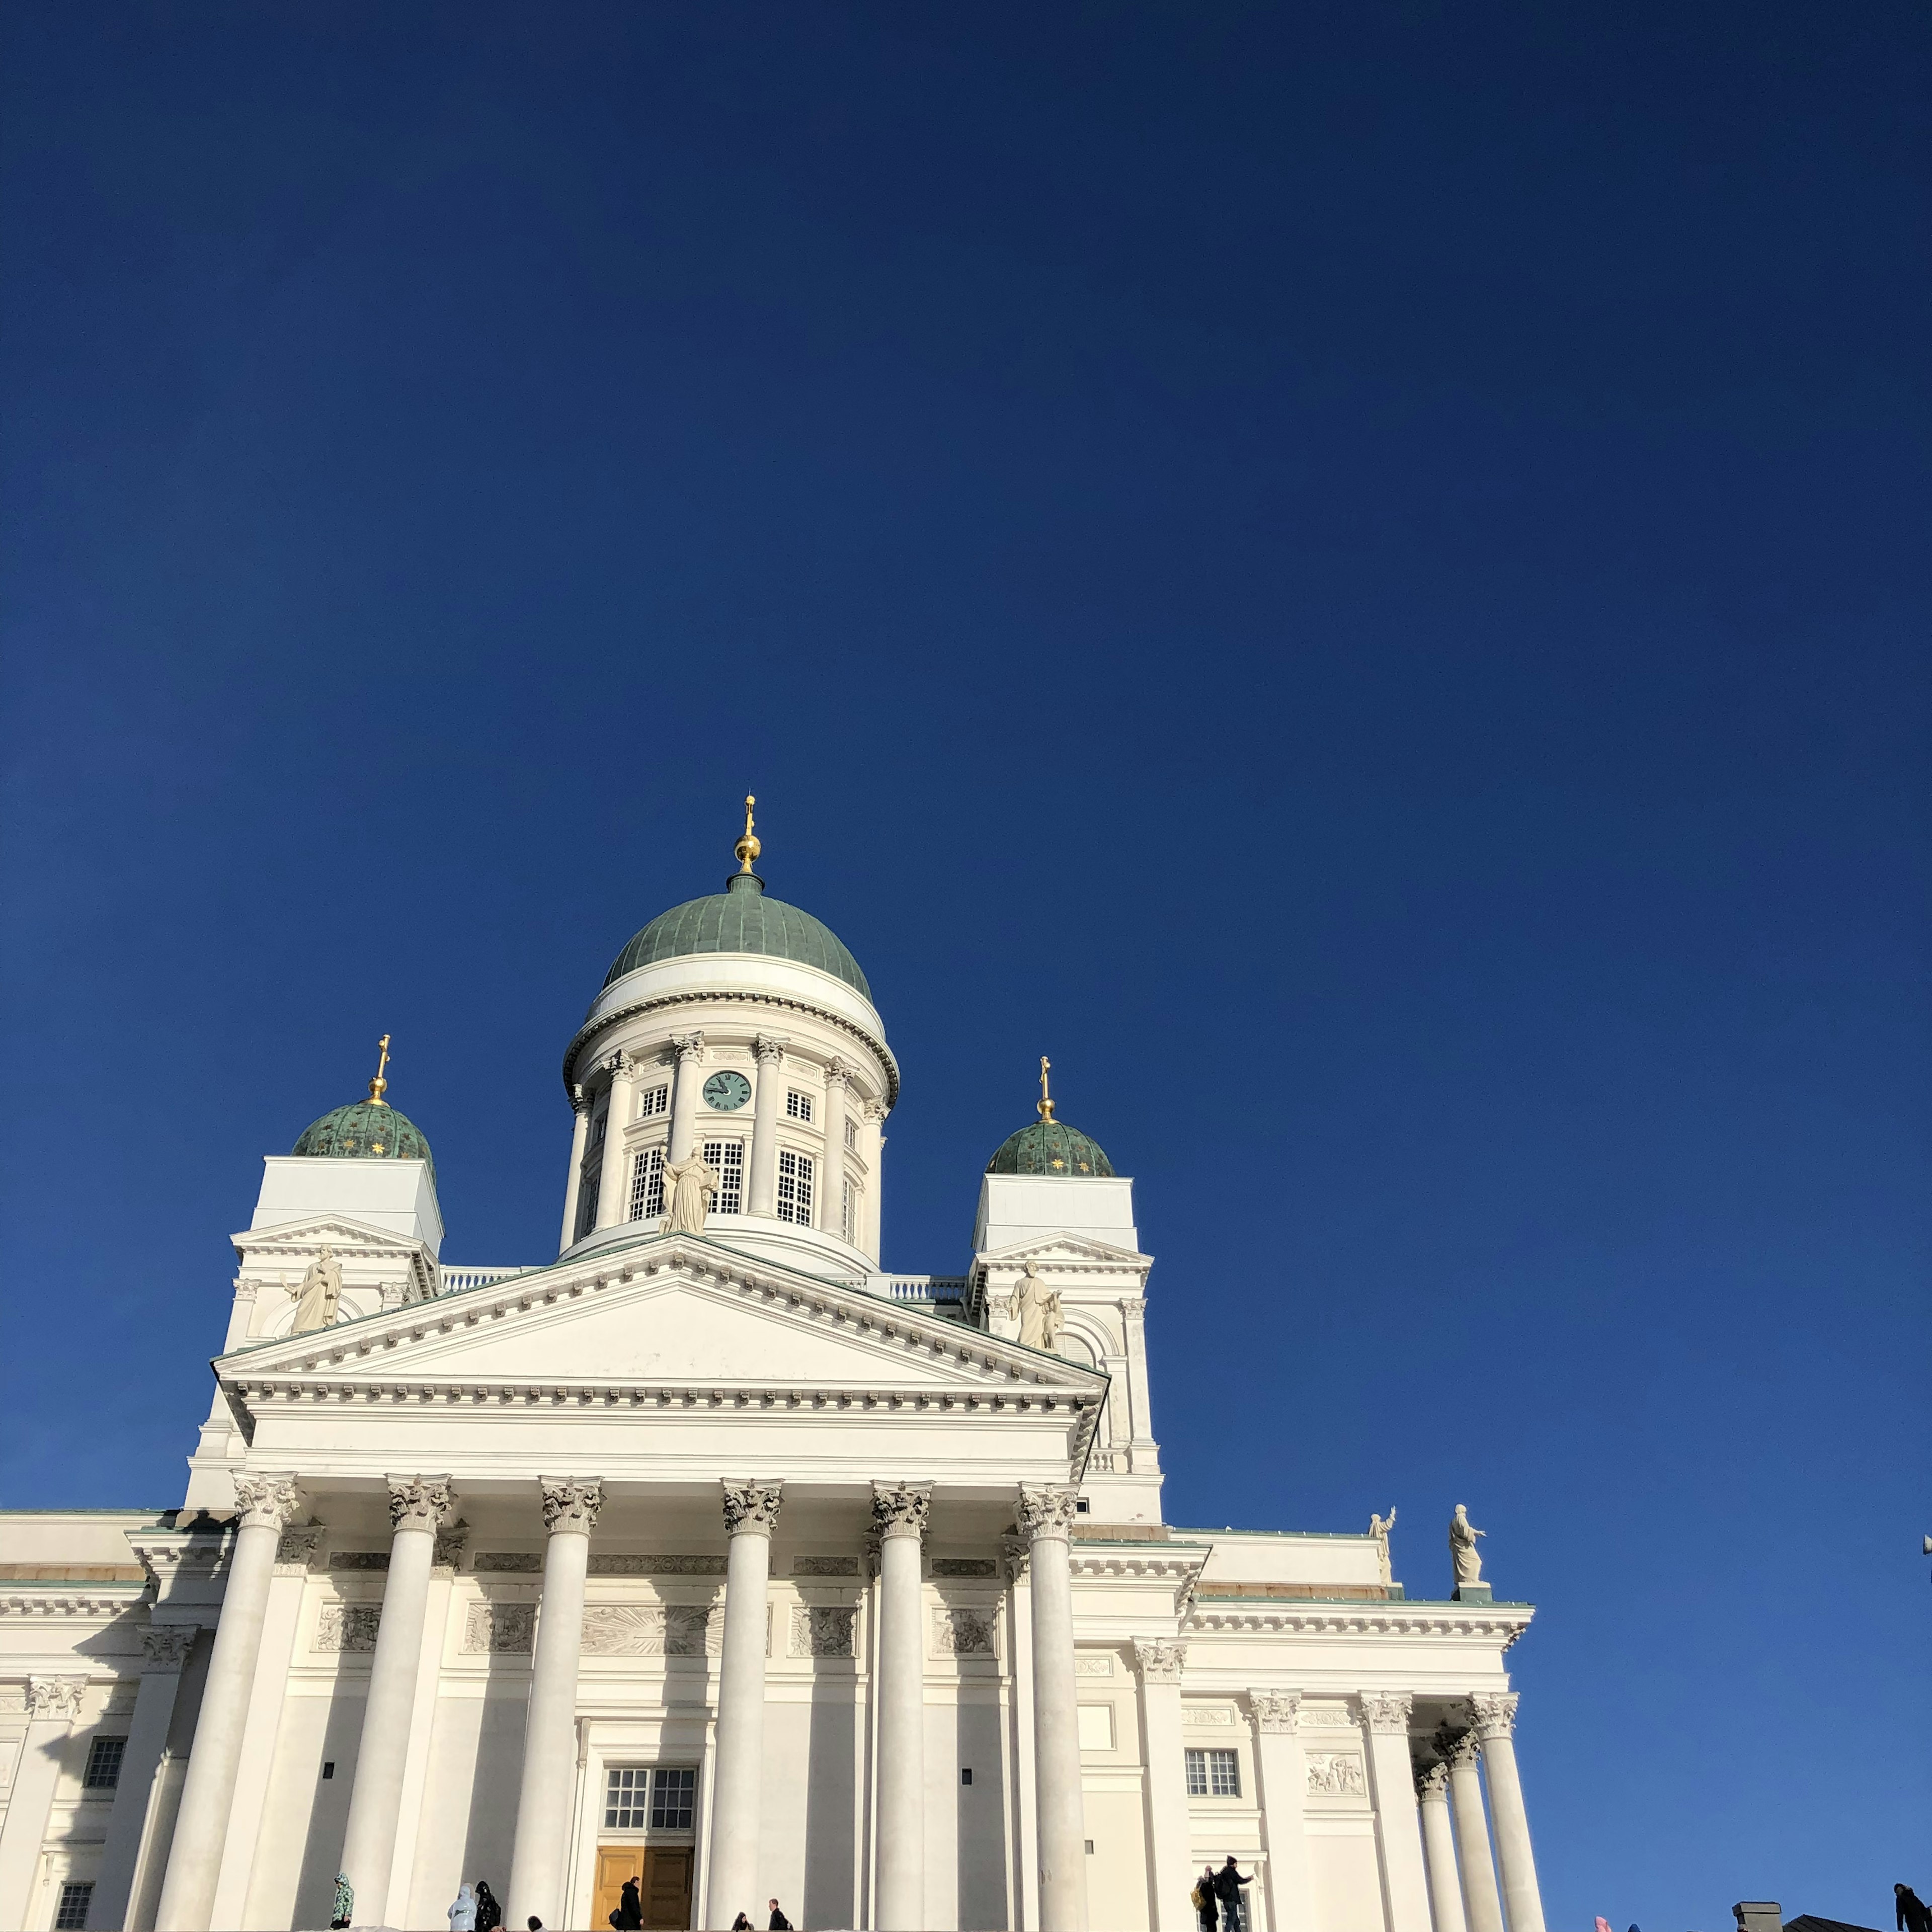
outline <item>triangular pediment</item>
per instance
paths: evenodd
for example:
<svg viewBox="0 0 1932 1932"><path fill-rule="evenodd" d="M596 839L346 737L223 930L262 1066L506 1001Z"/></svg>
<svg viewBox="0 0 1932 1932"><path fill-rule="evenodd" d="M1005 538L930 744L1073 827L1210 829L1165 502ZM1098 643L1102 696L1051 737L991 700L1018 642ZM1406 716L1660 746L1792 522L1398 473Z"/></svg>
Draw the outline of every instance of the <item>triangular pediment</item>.
<svg viewBox="0 0 1932 1932"><path fill-rule="evenodd" d="M1043 1265L1060 1262L1074 1266L1100 1264L1130 1267L1144 1270L1151 1265L1152 1258L1135 1250L1102 1241L1089 1235L1061 1232L1034 1236L995 1249L982 1250L975 1258L980 1265L998 1268L1016 1267L1030 1260Z"/></svg>
<svg viewBox="0 0 1932 1932"><path fill-rule="evenodd" d="M380 1384L470 1388L554 1388L1055 1398L1084 1408L1103 1396L1107 1379L1096 1372L913 1307L680 1237L649 1237L616 1256L550 1268L236 1352L217 1364L223 1382L237 1390L322 1384L338 1388Z"/></svg>
<svg viewBox="0 0 1932 1932"><path fill-rule="evenodd" d="M259 1257L285 1250L290 1254L310 1253L320 1245L330 1245L339 1254L415 1256L428 1252L424 1244L413 1237L375 1226L334 1210L326 1210L233 1234L230 1239L238 1252Z"/></svg>

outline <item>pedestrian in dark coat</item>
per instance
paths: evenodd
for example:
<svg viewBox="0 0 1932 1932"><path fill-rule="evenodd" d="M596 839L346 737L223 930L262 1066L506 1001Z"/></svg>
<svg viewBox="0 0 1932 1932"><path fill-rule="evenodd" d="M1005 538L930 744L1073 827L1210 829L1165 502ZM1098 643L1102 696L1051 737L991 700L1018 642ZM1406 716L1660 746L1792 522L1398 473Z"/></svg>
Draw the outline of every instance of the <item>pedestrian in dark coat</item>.
<svg viewBox="0 0 1932 1932"><path fill-rule="evenodd" d="M626 1879L621 1889L618 1907L608 1916L608 1922L615 1932L640 1932L643 1922L643 1912L638 1880L634 1876Z"/></svg>
<svg viewBox="0 0 1932 1932"><path fill-rule="evenodd" d="M500 1905L485 1881L478 1880L475 1888L476 1906L476 1932L498 1932L502 1924L502 1912Z"/></svg>
<svg viewBox="0 0 1932 1932"><path fill-rule="evenodd" d="M1205 1868L1194 1889L1193 1899L1196 1904L1200 1925L1205 1932L1210 1932L1216 1926L1220 1916L1214 1869L1210 1866Z"/></svg>
<svg viewBox="0 0 1932 1932"><path fill-rule="evenodd" d="M1932 1932L1932 1909L1919 1899L1911 1887L1902 1882L1894 1884L1897 1932Z"/></svg>
<svg viewBox="0 0 1932 1932"><path fill-rule="evenodd" d="M781 1910L778 1900L772 1898L768 1900L770 1913L769 1924L770 1932L793 1932L790 1922Z"/></svg>
<svg viewBox="0 0 1932 1932"><path fill-rule="evenodd" d="M1252 1876L1244 1877L1238 1873L1235 1857L1230 1854L1220 1871L1213 1874L1212 1882L1214 1894L1220 1904L1221 1916L1228 1932L1238 1932L1243 1922L1244 1906L1240 1888L1252 1882Z"/></svg>

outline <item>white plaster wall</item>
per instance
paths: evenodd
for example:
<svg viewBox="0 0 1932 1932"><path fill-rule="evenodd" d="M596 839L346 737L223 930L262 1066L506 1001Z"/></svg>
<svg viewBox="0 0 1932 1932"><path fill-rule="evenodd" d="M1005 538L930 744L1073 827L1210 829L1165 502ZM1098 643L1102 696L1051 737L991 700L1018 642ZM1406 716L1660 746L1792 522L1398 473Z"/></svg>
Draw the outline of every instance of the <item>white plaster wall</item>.
<svg viewBox="0 0 1932 1932"><path fill-rule="evenodd" d="M980 1254L1060 1232L1088 1235L1115 1246L1138 1250L1138 1237L1134 1220L1131 1179L1126 1177L1060 1179L1050 1176L983 1175L973 1238L973 1249Z"/></svg>
<svg viewBox="0 0 1932 1932"><path fill-rule="evenodd" d="M847 982L814 967L758 955L707 952L662 961L638 968L602 990L590 1006L586 1024L620 1009L647 1001L713 991L724 995L764 994L820 1006L884 1040L884 1022L872 1004ZM789 1015L769 1009L764 1030L784 1032ZM692 1030L688 1024L675 1028L680 1032Z"/></svg>
<svg viewBox="0 0 1932 1932"><path fill-rule="evenodd" d="M390 1232L422 1241L437 1254L445 1232L435 1188L427 1162L384 1158L359 1158L265 1156L262 1184L249 1228L253 1232L322 1213L339 1213Z"/></svg>
<svg viewBox="0 0 1932 1932"><path fill-rule="evenodd" d="M1353 1820L1309 1818L1308 1846L1317 1923L1322 1932L1387 1932L1372 1817L1366 1815Z"/></svg>
<svg viewBox="0 0 1932 1932"><path fill-rule="evenodd" d="M1380 1572L1378 1550L1372 1539L1324 1536L1258 1535L1203 1531L1181 1531L1180 1534L1214 1538L1213 1547L1202 1574L1202 1588L1208 1589L1221 1582L1267 1582L1379 1584Z"/></svg>

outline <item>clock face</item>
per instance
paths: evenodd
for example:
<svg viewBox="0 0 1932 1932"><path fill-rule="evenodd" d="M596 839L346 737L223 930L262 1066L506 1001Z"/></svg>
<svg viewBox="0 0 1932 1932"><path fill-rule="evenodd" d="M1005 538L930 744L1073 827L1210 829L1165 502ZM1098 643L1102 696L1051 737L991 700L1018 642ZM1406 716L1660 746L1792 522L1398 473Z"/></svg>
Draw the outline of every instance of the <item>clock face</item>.
<svg viewBox="0 0 1932 1932"><path fill-rule="evenodd" d="M701 1092L708 1106L718 1111L733 1111L742 1107L752 1096L750 1082L740 1072L727 1070L714 1073L705 1082Z"/></svg>

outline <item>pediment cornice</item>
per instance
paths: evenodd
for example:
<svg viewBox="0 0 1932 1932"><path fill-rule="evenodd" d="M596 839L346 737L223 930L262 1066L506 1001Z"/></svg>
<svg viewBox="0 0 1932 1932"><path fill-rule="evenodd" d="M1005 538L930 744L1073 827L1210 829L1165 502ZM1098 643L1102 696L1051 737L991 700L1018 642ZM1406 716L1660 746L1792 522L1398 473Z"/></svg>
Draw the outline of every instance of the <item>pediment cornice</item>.
<svg viewBox="0 0 1932 1932"><path fill-rule="evenodd" d="M238 1256L308 1255L318 1244L328 1244L340 1258L420 1258L434 1264L427 1245L415 1238L368 1223L332 1210L231 1234L230 1240Z"/></svg>
<svg viewBox="0 0 1932 1932"><path fill-rule="evenodd" d="M1282 1634L1464 1640L1498 1642L1506 1651L1526 1632L1534 1614L1533 1606L1493 1605L1474 1611L1456 1604L1390 1604L1388 1607L1319 1604L1242 1607L1196 1602L1183 1619L1183 1632L1204 1634Z"/></svg>
<svg viewBox="0 0 1932 1932"><path fill-rule="evenodd" d="M1138 1251L1068 1232L1038 1237L979 1252L975 1258L976 1265L988 1271L1016 1270L1030 1260L1042 1264L1052 1264L1058 1273L1131 1273L1143 1277L1153 1265L1154 1258Z"/></svg>

